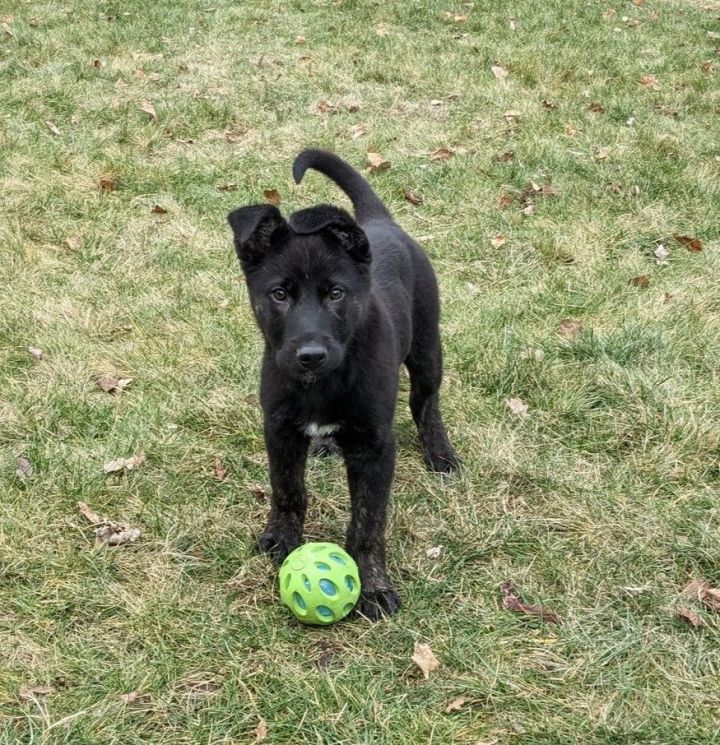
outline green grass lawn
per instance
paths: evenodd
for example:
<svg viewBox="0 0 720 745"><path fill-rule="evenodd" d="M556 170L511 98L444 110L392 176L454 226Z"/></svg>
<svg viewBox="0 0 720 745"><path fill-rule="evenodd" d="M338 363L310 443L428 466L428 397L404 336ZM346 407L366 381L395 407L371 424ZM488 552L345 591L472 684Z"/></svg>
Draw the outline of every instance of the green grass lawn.
<svg viewBox="0 0 720 745"><path fill-rule="evenodd" d="M680 594L691 578L720 585L720 5L716 0L526 0L468 3L352 0L73 1L3 0L0 24L0 743L333 743L711 743L720 738L720 653L718 616ZM344 196L318 173L293 186L290 169L294 154L309 145L331 148L360 168L377 151L393 165L368 177L402 225L422 242L438 271L443 297L445 422L466 466L462 477L447 483L424 471L408 409L405 376L397 418L399 452L388 543L389 568L405 603L399 615L375 625L357 620L322 629L300 627L279 603L275 568L253 550L266 510L261 489L268 481L256 393L261 349L225 221L225 213L276 188L287 211ZM349 503L341 461L323 460L309 466L308 539L342 541ZM144 531L137 543L99 548L77 502ZM562 615L560 627L503 609L500 587L509 579L527 600ZM426 681L411 659L416 641L430 646L441 665ZM105 462L142 453L147 460L132 471L105 474ZM93 382L101 374L134 380L123 393L105 394ZM678 610L696 610L707 625L696 628L677 617ZM702 251L690 251L672 236L700 238ZM30 479L15 474L20 455L33 464ZM513 397L528 407L524 416L507 407ZM421 206L403 199L407 187L421 195ZM216 456L228 474L222 482L213 474ZM445 161L430 157L441 147L455 153ZM661 243L670 253L663 262L653 255Z"/></svg>

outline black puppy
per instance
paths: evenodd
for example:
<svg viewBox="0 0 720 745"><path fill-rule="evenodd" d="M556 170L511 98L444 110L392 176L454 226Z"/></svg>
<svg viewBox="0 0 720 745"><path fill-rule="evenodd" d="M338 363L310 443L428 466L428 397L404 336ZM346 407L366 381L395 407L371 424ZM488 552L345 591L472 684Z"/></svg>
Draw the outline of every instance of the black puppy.
<svg viewBox="0 0 720 745"><path fill-rule="evenodd" d="M372 619L395 612L401 603L387 576L385 565L385 524L395 461L395 444L392 430L400 364L406 364L411 380L410 408L420 435L427 464L434 471L448 473L458 468L458 459L446 435L439 408L439 393L442 371L438 289L433 270L424 252L395 222L365 179L336 155L320 150L306 150L296 158L292 174L298 184L309 167L333 179L353 201L355 220L344 210L326 204L298 211L285 220L277 208L266 204L244 207L229 214L237 254L245 274L253 311L265 340L260 392L273 495L268 524L259 538L259 547L280 562L301 543L306 507L304 472L310 438L333 436L344 456L351 497L351 519L347 534L347 549L358 563L363 588L357 611Z"/></svg>

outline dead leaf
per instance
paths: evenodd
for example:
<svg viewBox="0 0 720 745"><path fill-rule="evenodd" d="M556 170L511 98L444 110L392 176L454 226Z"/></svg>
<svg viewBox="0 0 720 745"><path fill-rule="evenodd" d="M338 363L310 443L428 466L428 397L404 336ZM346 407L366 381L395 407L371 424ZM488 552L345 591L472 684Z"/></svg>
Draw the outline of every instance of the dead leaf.
<svg viewBox="0 0 720 745"><path fill-rule="evenodd" d="M659 244L654 251L654 256L656 257L658 265L664 264L669 256L670 252L663 244Z"/></svg>
<svg viewBox="0 0 720 745"><path fill-rule="evenodd" d="M600 103L596 102L591 102L587 108L591 112L600 114L605 113L605 108Z"/></svg>
<svg viewBox="0 0 720 745"><path fill-rule="evenodd" d="M430 156L430 160L438 162L443 162L449 160L455 154L453 150L448 148L442 147L434 151Z"/></svg>
<svg viewBox="0 0 720 745"><path fill-rule="evenodd" d="M229 192L237 190L238 185L234 183L228 183L226 184L219 185L215 188L219 191L224 192Z"/></svg>
<svg viewBox="0 0 720 745"><path fill-rule="evenodd" d="M525 207L521 211L524 215L529 216L533 214L534 210L534 204L530 203Z"/></svg>
<svg viewBox="0 0 720 745"><path fill-rule="evenodd" d="M317 110L321 113L334 113L337 111L337 107L333 104L325 100L321 100L317 106Z"/></svg>
<svg viewBox="0 0 720 745"><path fill-rule="evenodd" d="M562 618L553 612L547 611L539 606L526 604L519 596L516 588L513 583L508 581L504 583L501 588L503 600L502 599L503 608L509 611L538 617L542 620L554 624L561 625L563 622Z"/></svg>
<svg viewBox="0 0 720 745"><path fill-rule="evenodd" d="M381 154L374 152L367 152L367 161L371 171L376 172L389 169L391 165L390 161L384 158Z"/></svg>
<svg viewBox="0 0 720 745"><path fill-rule="evenodd" d="M92 60L92 66L96 68L101 68L105 66L105 64L101 59L97 58L96 58Z"/></svg>
<svg viewBox="0 0 720 745"><path fill-rule="evenodd" d="M515 156L513 151L505 151L499 155L495 158L496 162L503 163L513 162Z"/></svg>
<svg viewBox="0 0 720 745"><path fill-rule="evenodd" d="M95 528L96 542L114 546L122 545L137 540L142 534L139 529L129 527L125 524L116 522L103 517L94 511L85 502L78 502L77 505L81 513Z"/></svg>
<svg viewBox="0 0 720 745"><path fill-rule="evenodd" d="M669 303L670 302L674 299L674 295L672 293L666 292L665 291L663 298L665 304Z"/></svg>
<svg viewBox="0 0 720 745"><path fill-rule="evenodd" d="M277 190L274 189L270 190L264 190L263 194L266 200L269 204L276 205L280 204L281 200L281 195Z"/></svg>
<svg viewBox="0 0 720 745"><path fill-rule="evenodd" d="M268 497L266 489L262 485L258 484L255 484L249 487L249 491L251 495L258 503L263 504L268 501Z"/></svg>
<svg viewBox="0 0 720 745"><path fill-rule="evenodd" d="M711 60L706 60L701 63L700 68L704 73L712 74L716 71L718 67L717 63Z"/></svg>
<svg viewBox="0 0 720 745"><path fill-rule="evenodd" d="M82 502L77 503L78 508L81 513L90 523L95 525L100 524L106 522L105 518L101 517L98 513L94 512L86 503Z"/></svg>
<svg viewBox="0 0 720 745"><path fill-rule="evenodd" d="M34 469L30 461L25 456L21 456L16 459L16 475L23 481L32 478Z"/></svg>
<svg viewBox="0 0 720 745"><path fill-rule="evenodd" d="M380 37L385 37L389 35L389 31L388 27L384 24L379 24L375 29L375 33Z"/></svg>
<svg viewBox="0 0 720 745"><path fill-rule="evenodd" d="M513 202L513 198L511 194L507 193L502 193L498 198L496 203L499 209L505 209L511 206Z"/></svg>
<svg viewBox="0 0 720 745"><path fill-rule="evenodd" d="M509 124L513 124L514 120L520 117L520 113L516 110L511 109L505 111L502 115L506 120Z"/></svg>
<svg viewBox="0 0 720 745"><path fill-rule="evenodd" d="M684 597L698 601L708 609L716 613L720 613L720 590L710 587L708 582L700 580L691 580L683 589L682 594Z"/></svg>
<svg viewBox="0 0 720 745"><path fill-rule="evenodd" d="M49 695L55 692L54 687L48 685L44 686L24 687L19 689L18 695L21 700L26 701L31 701L37 696L42 696Z"/></svg>
<svg viewBox="0 0 720 745"><path fill-rule="evenodd" d="M65 239L66 245L72 250L77 250L81 247L82 243L82 238L78 235L73 235Z"/></svg>
<svg viewBox="0 0 720 745"><path fill-rule="evenodd" d="M116 379L112 377L102 376L95 380L97 386L107 393L121 392L126 388L132 384L134 378Z"/></svg>
<svg viewBox="0 0 720 745"><path fill-rule="evenodd" d="M261 742L266 739L268 732L268 728L266 722L261 717L255 729L255 734L256 742Z"/></svg>
<svg viewBox="0 0 720 745"><path fill-rule="evenodd" d="M151 208L151 212L157 214L167 214L168 210L160 205L156 204Z"/></svg>
<svg viewBox="0 0 720 745"><path fill-rule="evenodd" d="M507 243L507 239L505 235L501 234L497 234L492 238L490 240L491 245L497 248L501 247Z"/></svg>
<svg viewBox="0 0 720 745"><path fill-rule="evenodd" d="M157 123L158 117L155 109L152 103L146 100L140 104L139 109L147 115L152 123Z"/></svg>
<svg viewBox="0 0 720 745"><path fill-rule="evenodd" d="M223 466L221 460L219 456L215 455L214 460L214 472L215 478L219 481L224 481L227 477L227 470Z"/></svg>
<svg viewBox="0 0 720 745"><path fill-rule="evenodd" d="M367 125L363 123L353 125L350 130L352 140L358 139L363 136L367 133Z"/></svg>
<svg viewBox="0 0 720 745"><path fill-rule="evenodd" d="M34 359L39 360L43 360L43 350L37 347L30 346L27 347L27 351Z"/></svg>
<svg viewBox="0 0 720 745"><path fill-rule="evenodd" d="M651 280L649 275L639 275L630 279L628 283L633 286L639 287L644 289L650 287Z"/></svg>
<svg viewBox="0 0 720 745"><path fill-rule="evenodd" d="M119 698L122 702L128 705L135 704L145 704L150 702L151 698L150 694L146 693L142 694L137 691L133 691L128 693L119 695Z"/></svg>
<svg viewBox="0 0 720 745"><path fill-rule="evenodd" d="M113 177L109 176L104 176L100 178L99 183L101 191L111 192L117 190L117 183Z"/></svg>
<svg viewBox="0 0 720 745"><path fill-rule="evenodd" d="M559 327L560 334L567 339L572 339L578 336L582 329L581 322L575 319L567 318L561 321Z"/></svg>
<svg viewBox="0 0 720 745"><path fill-rule="evenodd" d="M450 713L454 711L459 711L468 702L468 698L464 696L461 696L454 699L447 705L445 709L446 713Z"/></svg>
<svg viewBox="0 0 720 745"><path fill-rule="evenodd" d="M60 130L58 128L53 122L49 121L45 121L45 124L48 129L52 134L56 136L60 136L61 134Z"/></svg>
<svg viewBox="0 0 720 745"><path fill-rule="evenodd" d="M447 11L443 13L443 17L447 20L451 21L455 23L462 23L468 21L468 16L461 14L457 14Z"/></svg>
<svg viewBox="0 0 720 745"><path fill-rule="evenodd" d="M632 0L634 6L641 7L645 5L646 0Z"/></svg>
<svg viewBox="0 0 720 745"><path fill-rule="evenodd" d="M680 610L676 614L678 618L685 621L695 627L701 627L707 625L706 621L696 612L688 610Z"/></svg>
<svg viewBox="0 0 720 745"><path fill-rule="evenodd" d="M687 248L688 251L693 252L701 252L703 244L701 240L697 238L693 238L686 235L682 235L676 234L672 237L677 241Z"/></svg>
<svg viewBox="0 0 720 745"><path fill-rule="evenodd" d="M543 107L544 108L548 110L553 110L557 108L557 104L556 104L552 101L547 99L543 99L541 103Z"/></svg>
<svg viewBox="0 0 720 745"><path fill-rule="evenodd" d="M564 126L564 131L567 136L574 137L580 130L570 123L566 123Z"/></svg>
<svg viewBox="0 0 720 745"><path fill-rule="evenodd" d="M657 77L653 75L647 74L641 77L639 82L645 87L657 92L661 90L661 86L659 81Z"/></svg>
<svg viewBox="0 0 720 745"><path fill-rule="evenodd" d="M441 556L442 550L442 546L436 546L426 549L426 556L431 559L437 559Z"/></svg>
<svg viewBox="0 0 720 745"><path fill-rule="evenodd" d="M302 45L306 44L307 40L305 36L303 35L297 35L294 41L295 45Z"/></svg>
<svg viewBox="0 0 720 745"><path fill-rule="evenodd" d="M113 473L123 471L129 471L134 469L146 461L145 455L141 453L140 454L132 456L128 458L119 458L104 464L103 469L106 473Z"/></svg>
<svg viewBox="0 0 720 745"><path fill-rule="evenodd" d="M440 665L439 661L435 656L429 646L421 643L415 643L412 658L413 662L420 668L425 679L429 679L430 673L436 671Z"/></svg>
<svg viewBox="0 0 720 745"><path fill-rule="evenodd" d="M491 71L495 78L500 80L504 80L508 76L509 72L504 66L495 64L491 66Z"/></svg>
<svg viewBox="0 0 720 745"><path fill-rule="evenodd" d="M528 411L528 405L523 402L520 398L513 397L506 400L506 404L513 414L522 417L526 416Z"/></svg>
<svg viewBox="0 0 720 745"><path fill-rule="evenodd" d="M410 188L406 188L404 191L404 196L405 200L416 206L423 204L423 200L414 190Z"/></svg>
<svg viewBox="0 0 720 745"><path fill-rule="evenodd" d="M609 147L594 147L594 158L597 160L602 160L606 159L609 155Z"/></svg>

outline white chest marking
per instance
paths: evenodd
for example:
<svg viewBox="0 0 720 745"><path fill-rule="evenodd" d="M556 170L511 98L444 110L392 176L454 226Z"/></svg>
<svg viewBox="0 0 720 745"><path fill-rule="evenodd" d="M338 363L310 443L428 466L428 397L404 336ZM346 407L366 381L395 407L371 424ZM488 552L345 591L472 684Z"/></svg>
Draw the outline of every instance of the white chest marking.
<svg viewBox="0 0 720 745"><path fill-rule="evenodd" d="M339 424L329 424L319 425L313 422L307 424L304 431L306 435L312 437L325 437L331 435L339 429Z"/></svg>

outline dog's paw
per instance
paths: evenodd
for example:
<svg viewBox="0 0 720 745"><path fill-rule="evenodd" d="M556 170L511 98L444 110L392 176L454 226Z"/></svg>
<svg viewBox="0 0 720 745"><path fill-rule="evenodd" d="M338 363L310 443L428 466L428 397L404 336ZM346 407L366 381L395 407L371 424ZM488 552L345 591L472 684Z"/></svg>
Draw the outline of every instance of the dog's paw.
<svg viewBox="0 0 720 745"><path fill-rule="evenodd" d="M359 600L354 610L355 614L366 618L372 621L376 621L388 616L392 615L399 610L401 603L400 598L393 588L367 592L362 592Z"/></svg>
<svg viewBox="0 0 720 745"><path fill-rule="evenodd" d="M318 457L342 456L342 451L334 437L313 437L310 448L310 455Z"/></svg>
<svg viewBox="0 0 720 745"><path fill-rule="evenodd" d="M428 468L433 472L441 474L450 475L456 473L460 468L461 462L459 457L451 446L449 444L434 448L426 453L425 458Z"/></svg>
<svg viewBox="0 0 720 745"><path fill-rule="evenodd" d="M279 530L265 529L267 530L258 536L257 543L260 552L269 555L277 564L281 564L290 553L300 545L300 538L289 533Z"/></svg>

